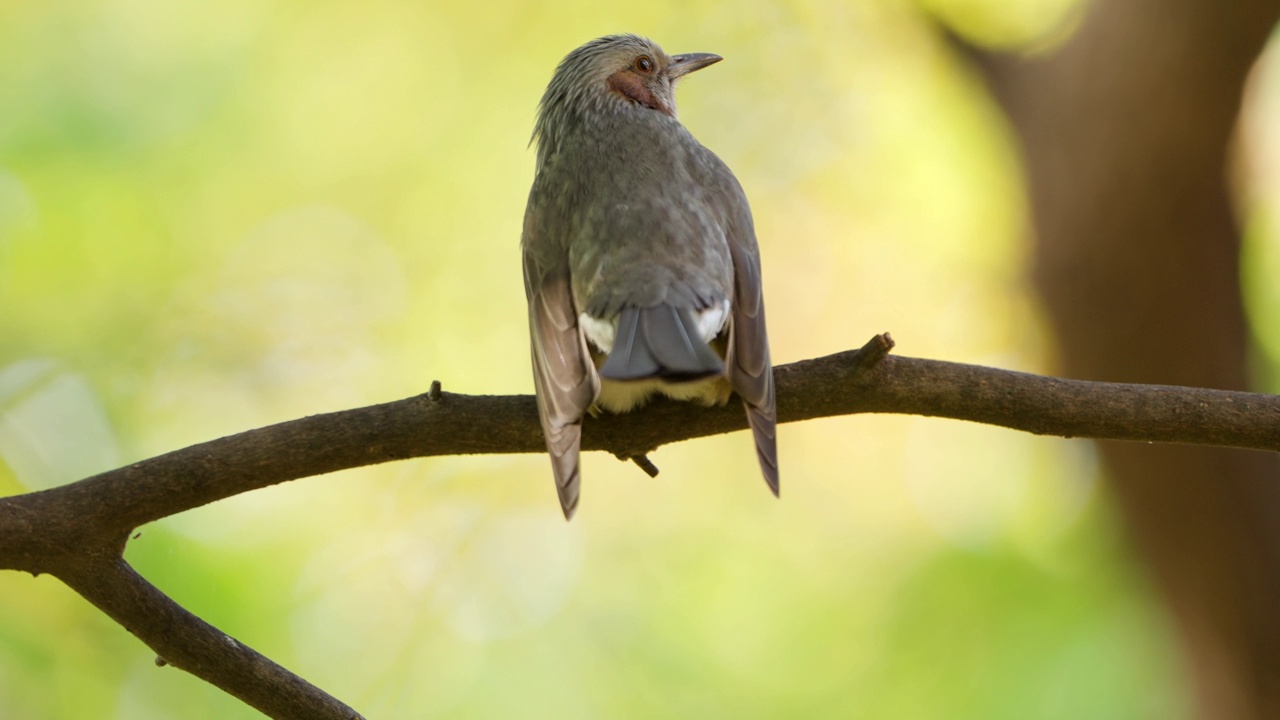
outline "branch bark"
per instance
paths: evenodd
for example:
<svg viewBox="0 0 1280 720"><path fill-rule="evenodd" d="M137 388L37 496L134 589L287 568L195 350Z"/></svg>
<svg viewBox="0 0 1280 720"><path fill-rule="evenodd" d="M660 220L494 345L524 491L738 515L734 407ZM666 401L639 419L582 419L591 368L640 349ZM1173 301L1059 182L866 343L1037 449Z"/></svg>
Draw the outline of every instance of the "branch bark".
<svg viewBox="0 0 1280 720"><path fill-rule="evenodd" d="M355 711L189 613L137 575L121 557L129 533L139 525L244 492L303 477L408 458L460 454L544 452L534 399L530 396L473 396L444 393L435 383L429 393L389 403L302 418L195 445L53 489L0 499L0 569L54 574L156 651L167 662L205 679L274 718L359 719ZM863 348L777 367L778 421L788 422L865 412L911 414L987 423L1044 435L1222 446L1280 451L1280 396L1195 388L1077 381L940 361L886 356L894 344L887 334L874 337ZM656 401L641 412L586 420L583 449L606 450L624 458L639 457L663 444L745 429L746 418L736 404L710 410L686 403Z"/></svg>
<svg viewBox="0 0 1280 720"><path fill-rule="evenodd" d="M108 560L85 562L71 568L62 568L56 574L66 584L157 652L156 665L172 665L208 681L271 717L292 720L362 720L359 713L291 672L189 612L139 575L121 557Z"/></svg>

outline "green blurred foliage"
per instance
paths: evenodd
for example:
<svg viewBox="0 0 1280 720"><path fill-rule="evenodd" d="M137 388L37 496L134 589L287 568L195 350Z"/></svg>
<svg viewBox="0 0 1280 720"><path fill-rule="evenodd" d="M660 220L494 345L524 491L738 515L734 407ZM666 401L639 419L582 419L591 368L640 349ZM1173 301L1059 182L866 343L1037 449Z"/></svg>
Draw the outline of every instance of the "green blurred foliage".
<svg viewBox="0 0 1280 720"><path fill-rule="evenodd" d="M433 378L459 393L531 392L517 240L533 161L527 146L536 104L557 60L583 41L608 32L643 32L673 51L716 51L728 59L681 87L682 120L739 174L757 213L775 357L780 363L842 350L891 329L905 354L1052 372L1050 343L1024 274L1026 212L1009 132L974 76L938 40L937 18L983 43L1032 48L1053 45L1079 9L1068 1L679 2L638 5L495 3L12 1L0 4L0 494L48 487L181 446L284 419L420 393ZM1167 619L1124 548L1087 445L946 421L863 415L782 428L785 499L773 502L760 482L748 439L739 434L662 448L656 481L606 456L588 456L582 512L572 525L561 521L545 457L443 457L347 472L251 493L144 527L126 555L146 576L193 611L375 718L601 717L1168 718L1185 717L1187 698ZM257 718L256 713L178 670L156 668L148 650L53 579L0 574L0 718ZM1275 318L1274 286L1256 278L1251 300ZM1280 256L1263 232L1248 246L1261 264Z"/></svg>
<svg viewBox="0 0 1280 720"><path fill-rule="evenodd" d="M1275 132L1280 126L1280 52L1274 39L1271 51L1264 54L1254 69L1251 92L1247 94L1239 135L1240 159L1234 179L1241 198L1238 206L1245 230L1242 245L1242 287L1249 318L1260 355L1254 369L1255 383L1261 390L1280 394L1280 296L1280 191L1280 133Z"/></svg>

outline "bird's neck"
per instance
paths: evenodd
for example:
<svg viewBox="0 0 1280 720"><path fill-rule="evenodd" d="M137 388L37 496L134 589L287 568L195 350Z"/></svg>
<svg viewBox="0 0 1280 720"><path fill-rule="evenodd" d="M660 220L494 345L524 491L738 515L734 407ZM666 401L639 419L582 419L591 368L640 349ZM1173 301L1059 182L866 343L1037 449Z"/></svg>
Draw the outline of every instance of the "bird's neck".
<svg viewBox="0 0 1280 720"><path fill-rule="evenodd" d="M657 134L671 133L673 129L683 132L683 128L674 114L653 109L629 98L622 97L620 92L607 92L588 98L574 98L579 101L545 108L540 116L535 133L538 147L538 167L542 168L556 155L581 149L590 152L607 152L606 148L622 144L646 143Z"/></svg>

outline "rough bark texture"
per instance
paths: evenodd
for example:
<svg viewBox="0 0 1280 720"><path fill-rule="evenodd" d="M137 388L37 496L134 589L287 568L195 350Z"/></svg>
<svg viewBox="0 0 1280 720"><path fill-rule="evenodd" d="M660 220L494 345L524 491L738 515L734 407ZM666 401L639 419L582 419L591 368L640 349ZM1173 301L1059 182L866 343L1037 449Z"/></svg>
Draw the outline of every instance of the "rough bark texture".
<svg viewBox="0 0 1280 720"><path fill-rule="evenodd" d="M1101 0L1089 8L1081 26L1063 49L1045 58L991 63L991 82L1023 142L1037 245L1035 274L1059 339L1064 375L1088 379L1245 389L1248 341L1238 282L1238 236L1226 180L1229 150L1246 76L1280 14L1280 2L1256 0ZM1181 630L1203 717L1226 720L1280 718L1280 467L1273 456L1210 448L1101 443L1102 456L1125 520Z"/></svg>
<svg viewBox="0 0 1280 720"><path fill-rule="evenodd" d="M476 453L545 452L534 397L446 395L437 381L425 395L379 405L307 417L195 445L53 489L0 499L0 569L53 574L157 652L163 661L205 679L272 717L293 720L357 720L358 712L187 611L136 573L121 557L134 526L254 489L342 469L414 457ZM984 422L1042 434L1235 446L1280 451L1280 396L1190 388L1074 381L940 361L887 357L893 341L881 334L859 349L776 368L779 421L788 422L859 412L907 413ZM736 404L708 410L691 404L658 401L639 412L588 420L582 446L633 458L645 471L657 472L644 453L666 443L746 428L746 417Z"/></svg>

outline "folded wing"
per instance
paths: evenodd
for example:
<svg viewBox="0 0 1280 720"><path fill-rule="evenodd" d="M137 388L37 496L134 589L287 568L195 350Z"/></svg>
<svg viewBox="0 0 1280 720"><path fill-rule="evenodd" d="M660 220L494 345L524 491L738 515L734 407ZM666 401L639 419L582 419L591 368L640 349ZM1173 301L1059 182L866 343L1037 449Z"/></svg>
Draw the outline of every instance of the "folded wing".
<svg viewBox="0 0 1280 720"><path fill-rule="evenodd" d="M539 415L551 460L559 499L566 519L571 518L577 506L580 492L579 460L582 416L598 394L599 380L576 322L577 314L573 305L567 269L541 269L526 249L524 256L524 273L529 312L532 357Z"/></svg>

